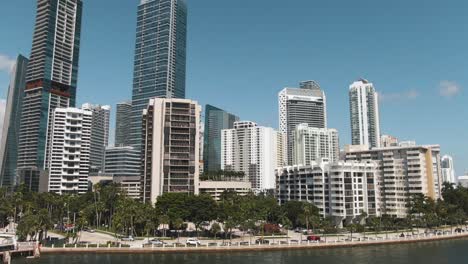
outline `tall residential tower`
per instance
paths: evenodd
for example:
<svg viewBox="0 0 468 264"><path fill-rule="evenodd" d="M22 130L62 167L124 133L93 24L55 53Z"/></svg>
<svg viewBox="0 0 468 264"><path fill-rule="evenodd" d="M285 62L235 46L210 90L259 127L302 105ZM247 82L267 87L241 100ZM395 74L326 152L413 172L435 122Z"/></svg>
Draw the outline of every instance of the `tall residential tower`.
<svg viewBox="0 0 468 264"><path fill-rule="evenodd" d="M279 128L280 132L286 134L287 138L287 154L288 162L291 166L293 162L293 152L294 140L293 135L297 125L305 123L314 128L327 128L326 101L325 93L321 89L319 85L314 81L305 81L300 83L300 88L284 88L279 94Z"/></svg>
<svg viewBox="0 0 468 264"><path fill-rule="evenodd" d="M284 159L279 153L283 153L282 148L284 142L280 142L286 137L280 137L281 133L277 132L273 128L258 126L256 123L249 121L234 122L234 129L222 129L221 144L221 169L228 171L244 172L251 184L252 188L257 192L262 192L274 189L276 185L275 170Z"/></svg>
<svg viewBox="0 0 468 264"><path fill-rule="evenodd" d="M376 148L380 147L380 129L379 108L378 95L374 88L373 84L363 78L350 85L349 90L350 114L351 123L352 145L366 145L372 148Z"/></svg>
<svg viewBox="0 0 468 264"><path fill-rule="evenodd" d="M82 0L38 0L35 26L32 49L27 70L26 83L22 109L18 153L18 173L21 181L26 183L30 189L37 191L39 182L44 172L47 147L50 141L54 108L75 106L77 84L82 10Z"/></svg>
<svg viewBox="0 0 468 264"><path fill-rule="evenodd" d="M201 107L194 101L187 99L171 99L155 98L150 100L149 104L142 117L143 125L142 129L144 141L144 170L141 184L142 192L142 198L144 203L154 204L158 196L170 192L175 192L193 194L198 194L199 168L199 127Z"/></svg>
<svg viewBox="0 0 468 264"><path fill-rule="evenodd" d="M130 132L130 143L139 150L141 146L142 111L148 106L149 99L156 97L165 98L185 98L186 45L187 11L185 0L141 0L140 4L138 8L136 42L134 62L134 72L132 98L132 110Z"/></svg>

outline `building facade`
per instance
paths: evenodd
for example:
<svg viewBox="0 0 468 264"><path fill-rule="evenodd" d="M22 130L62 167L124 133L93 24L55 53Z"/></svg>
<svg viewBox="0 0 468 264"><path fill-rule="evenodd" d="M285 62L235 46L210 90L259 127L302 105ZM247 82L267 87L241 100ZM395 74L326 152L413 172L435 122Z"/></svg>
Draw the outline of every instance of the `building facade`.
<svg viewBox="0 0 468 264"><path fill-rule="evenodd" d="M20 129L21 114L24 92L28 59L21 55L19 55L13 69L6 102L3 125L0 142L0 187L12 187L16 185L17 181L16 174L18 154L18 145Z"/></svg>
<svg viewBox="0 0 468 264"><path fill-rule="evenodd" d="M257 192L262 192L275 189L275 181L274 172L279 163L285 159L277 154L282 150L278 150L281 145L277 142L283 138L278 136L278 132L272 128L259 126L256 123L248 121L234 122L234 129L222 129L221 144L221 170L244 172L252 185L252 189Z"/></svg>
<svg viewBox="0 0 468 264"><path fill-rule="evenodd" d="M143 113L143 129L144 163L142 182L141 184L142 192L141 196L144 202L154 204L158 196L168 192L174 192L194 194L198 194L199 168L199 127L201 108L196 101L185 99L174 99L152 98L147 108Z"/></svg>
<svg viewBox="0 0 468 264"><path fill-rule="evenodd" d="M103 171L104 165L104 160L106 148L108 146L109 136L110 114L111 107L107 105L102 106L100 105L94 105L87 103L82 105L82 109L88 111L92 112L91 142L90 159L90 173L98 173Z"/></svg>
<svg viewBox="0 0 468 264"><path fill-rule="evenodd" d="M456 184L457 182L457 180L455 174L453 158L452 157L448 155L444 155L441 159L442 180L443 182L447 182L452 184Z"/></svg>
<svg viewBox="0 0 468 264"><path fill-rule="evenodd" d="M239 121L239 117L211 105L206 105L205 112L205 123L204 146L204 155L203 159L204 165L204 171L208 172L217 171L221 169L221 131L224 129L232 129L234 126L234 122Z"/></svg>
<svg viewBox="0 0 468 264"><path fill-rule="evenodd" d="M379 172L375 163L342 162L344 161L331 163L322 161L314 162L310 165L297 165L278 168L276 172L277 180L277 187L278 203L283 204L289 201L302 201L311 203L317 206L322 217L331 217L336 225L340 226L350 223L365 213L369 216L380 216L381 212L380 208L381 202L378 184L379 178Z"/></svg>
<svg viewBox="0 0 468 264"><path fill-rule="evenodd" d="M130 135L131 113L132 107L131 102L122 102L117 104L116 112L115 135L115 146L130 146Z"/></svg>
<svg viewBox="0 0 468 264"><path fill-rule="evenodd" d="M52 118L55 108L74 107L75 103L77 85L82 9L82 0L37 0L37 10L32 49L27 69L26 83L22 109L18 153L18 174L21 180L32 182L40 182L44 173L47 149L50 142L52 127ZM37 191L39 186L31 186L32 190Z"/></svg>
<svg viewBox="0 0 468 264"><path fill-rule="evenodd" d="M374 88L373 84L363 78L351 84L349 88L350 113L352 145L366 145L372 148L376 147L376 148L380 147L380 125L379 108L378 95Z"/></svg>
<svg viewBox="0 0 468 264"><path fill-rule="evenodd" d="M185 98L186 62L187 10L185 0L141 0L140 5L138 6L136 38L132 100L132 110L130 132L130 144L140 150L142 137L141 132L142 123L141 118L143 110L147 108L149 99L154 97L167 98Z"/></svg>
<svg viewBox="0 0 468 264"><path fill-rule="evenodd" d="M124 177L141 177L142 161L140 151L137 150L130 146L122 146L118 147L110 147L106 148L105 156L104 171L105 174L110 174L117 178Z"/></svg>
<svg viewBox="0 0 468 264"><path fill-rule="evenodd" d="M293 163L297 165L310 165L313 161L317 162L321 159L326 159L330 162L335 162L339 160L339 143L338 132L336 129L318 128L309 127L307 124L301 124L296 127L294 132Z"/></svg>
<svg viewBox="0 0 468 264"><path fill-rule="evenodd" d="M222 195L226 192L233 192L240 196L244 196L252 192L251 183L248 181L212 181L209 180L205 181L199 181L199 194L208 194L216 201L221 201Z"/></svg>
<svg viewBox="0 0 468 264"><path fill-rule="evenodd" d="M294 139L293 137L294 131L299 124L306 123L311 127L320 128L327 128L326 100L325 93L321 90L319 85L314 81L306 81L300 83L301 88L285 88L278 94L279 104L279 131L287 136L288 151L287 156L290 166L293 162L293 154Z"/></svg>
<svg viewBox="0 0 468 264"><path fill-rule="evenodd" d="M382 202L382 210L384 214L393 215L400 218L404 218L407 214L407 202L409 197L413 194L422 194L435 200L441 197L442 180L440 158L440 148L437 144L432 146L397 147L347 152L345 157L346 161L367 162L376 162L380 171L381 178L380 182Z"/></svg>
<svg viewBox="0 0 468 264"><path fill-rule="evenodd" d="M48 191L59 194L85 194L88 190L88 180L90 168L90 159L93 112L75 108L56 108L54 112L52 123L51 146L47 161L48 161L47 167L49 171L48 180Z"/></svg>
<svg viewBox="0 0 468 264"><path fill-rule="evenodd" d="M380 139L381 145L382 148L391 147L395 147L399 146L399 142L398 138L394 137L390 135L382 135Z"/></svg>

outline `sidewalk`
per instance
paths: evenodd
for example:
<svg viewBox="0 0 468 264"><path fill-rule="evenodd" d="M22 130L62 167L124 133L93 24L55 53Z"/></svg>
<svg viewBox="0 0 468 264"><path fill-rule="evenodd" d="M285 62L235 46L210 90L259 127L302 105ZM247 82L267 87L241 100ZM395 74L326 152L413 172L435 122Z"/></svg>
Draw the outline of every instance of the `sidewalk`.
<svg viewBox="0 0 468 264"><path fill-rule="evenodd" d="M386 244L426 242L431 241L463 238L468 237L468 232L463 233L456 233L444 235L422 234L411 237L394 237L374 239L371 238L361 239L361 241L346 241L335 239L331 239L326 241L316 242L310 242L287 240L282 239L274 242L269 241L269 244L260 245L252 244L248 242L241 243L237 242L231 244L229 243L222 244L221 242L213 243L203 243L198 246L188 246L184 244L172 244L160 246L150 245L146 246L144 245L128 247L128 245L114 247L103 245L74 245L71 247L43 247L41 251L44 253L62 253L67 252L86 253L133 253L180 252L189 252L232 251L279 250L296 249L321 248L352 247L359 246L382 245Z"/></svg>

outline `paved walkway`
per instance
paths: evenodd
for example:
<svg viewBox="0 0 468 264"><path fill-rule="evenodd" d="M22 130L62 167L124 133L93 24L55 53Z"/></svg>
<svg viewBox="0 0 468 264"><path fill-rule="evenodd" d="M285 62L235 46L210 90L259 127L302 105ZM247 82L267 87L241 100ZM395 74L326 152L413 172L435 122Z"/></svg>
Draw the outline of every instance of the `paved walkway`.
<svg viewBox="0 0 468 264"><path fill-rule="evenodd" d="M359 241L349 241L331 238L326 241L316 242L309 242L280 239L274 242L270 238L269 244L261 245L257 245L246 242L244 243L224 244L220 242L214 243L208 243L203 241L201 245L196 247L191 247L184 244L173 244L165 245L160 247L151 245L147 246L142 245L138 246L135 244L130 247L90 247L86 246L73 248L63 247L56 247L42 248L41 252L48 253L79 252L114 253L140 253L163 252L181 252L192 251L197 252L226 251L273 250L296 249L319 248L345 247L366 246L373 245L410 243L463 238L468 237L468 233L454 233L445 235L423 234L403 237L389 236L388 240L386 237L371 238L373 237L360 238Z"/></svg>

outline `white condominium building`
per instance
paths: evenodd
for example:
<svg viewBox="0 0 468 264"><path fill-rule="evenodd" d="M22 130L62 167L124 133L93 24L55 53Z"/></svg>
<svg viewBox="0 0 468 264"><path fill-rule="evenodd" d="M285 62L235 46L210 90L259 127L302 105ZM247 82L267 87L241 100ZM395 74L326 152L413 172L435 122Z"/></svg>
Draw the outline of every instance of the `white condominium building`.
<svg viewBox="0 0 468 264"><path fill-rule="evenodd" d="M456 184L457 182L455 174L453 158L452 157L448 155L444 155L441 159L442 177L443 182L447 182L452 184Z"/></svg>
<svg viewBox="0 0 468 264"><path fill-rule="evenodd" d="M387 214L402 218L406 216L407 212L407 202L409 197L413 194L422 194L436 200L441 197L442 179L441 175L440 152L440 148L437 144L432 146L394 147L368 150L356 151L351 151L346 153L346 161L369 162L377 162L381 177L379 182L381 189L381 194L383 203L382 207L383 214Z"/></svg>
<svg viewBox="0 0 468 264"><path fill-rule="evenodd" d="M309 165L313 162L323 158L327 159L330 162L334 162L339 160L339 144L338 131L335 129L319 128L309 127L308 124L301 124L296 127L294 134L293 163L295 165Z"/></svg>
<svg viewBox="0 0 468 264"><path fill-rule="evenodd" d="M349 89L350 112L352 139L352 145L366 145L372 148L380 147L380 127L379 110L378 95L374 88L373 84L364 79L361 79L351 84Z"/></svg>
<svg viewBox="0 0 468 264"><path fill-rule="evenodd" d="M305 81L300 83L300 88L285 88L278 94L279 106L279 131L287 135L287 158L290 165L293 163L293 154L294 139L293 137L294 131L299 124L305 123L309 125L309 127L322 128L327 128L326 99L325 94L320 87L315 81Z"/></svg>
<svg viewBox="0 0 468 264"><path fill-rule="evenodd" d="M143 202L154 204L158 196L170 192L175 192L193 194L198 194L199 168L199 149L200 145L199 128L201 107L194 101L187 99L176 99L154 98L150 99L148 107L143 112L143 134L144 144L142 144L144 153L144 168L142 181L141 185Z"/></svg>
<svg viewBox="0 0 468 264"><path fill-rule="evenodd" d="M60 194L72 193L75 194L82 194L87 192L88 188L88 180L90 164L91 129L92 117L92 112L75 108L56 108L54 112L52 123L51 144L48 160L49 175L48 184L48 191Z"/></svg>
<svg viewBox="0 0 468 264"><path fill-rule="evenodd" d="M285 143L281 141L284 137L279 136L279 133L272 128L259 126L256 123L248 121L242 121L240 122L234 122L234 129L226 129L222 130L221 143L221 169L226 170L244 172L251 183L253 190L258 192L275 189L275 168L284 161L284 157L279 154Z"/></svg>
<svg viewBox="0 0 468 264"><path fill-rule="evenodd" d="M369 216L380 216L380 210L381 200L378 186L379 174L376 163L338 162L331 163L323 161L314 162L310 165L298 165L279 168L276 172L277 180L277 190L278 200L281 205L289 201L303 201L312 203L318 207L320 214L324 217L331 217L336 225L341 226L349 223L358 217L364 212Z"/></svg>

